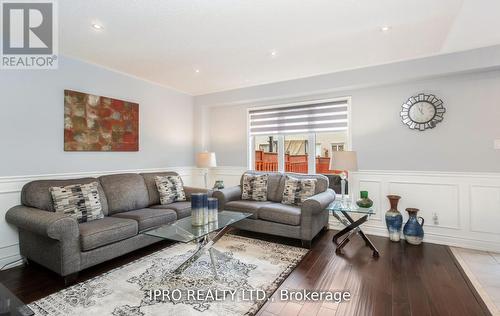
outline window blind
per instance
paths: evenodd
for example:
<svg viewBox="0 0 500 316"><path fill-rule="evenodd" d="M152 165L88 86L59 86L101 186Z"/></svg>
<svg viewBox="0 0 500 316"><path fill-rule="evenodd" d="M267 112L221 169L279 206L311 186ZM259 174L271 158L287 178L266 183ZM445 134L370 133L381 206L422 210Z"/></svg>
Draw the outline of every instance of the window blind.
<svg viewBox="0 0 500 316"><path fill-rule="evenodd" d="M348 101L346 100L307 104L285 107L249 110L250 135L286 134L295 133L321 132L336 131L344 131L348 130Z"/></svg>

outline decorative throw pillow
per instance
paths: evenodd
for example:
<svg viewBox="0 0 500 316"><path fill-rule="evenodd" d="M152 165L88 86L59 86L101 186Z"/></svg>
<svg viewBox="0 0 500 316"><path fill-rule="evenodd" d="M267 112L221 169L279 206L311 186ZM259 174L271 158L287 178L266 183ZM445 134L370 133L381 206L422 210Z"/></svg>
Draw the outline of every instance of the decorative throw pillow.
<svg viewBox="0 0 500 316"><path fill-rule="evenodd" d="M267 201L267 193L268 175L254 175L246 174L243 176L242 199L244 200Z"/></svg>
<svg viewBox="0 0 500 316"><path fill-rule="evenodd" d="M51 187L50 191L53 200L55 211L59 213L69 214L77 219L79 223L88 222L94 220L103 218L104 216L98 190L98 182L93 182L88 184L78 184L61 187Z"/></svg>
<svg viewBox="0 0 500 316"><path fill-rule="evenodd" d="M155 179L156 184L160 197L160 202L162 205L169 204L180 201L186 201L186 196L183 187L182 181L180 176L156 176Z"/></svg>
<svg viewBox="0 0 500 316"><path fill-rule="evenodd" d="M292 205L292 204L296 205L301 206L304 201L315 194L315 190L317 179L299 179L292 177L286 176L285 184L285 188L283 194L282 203Z"/></svg>

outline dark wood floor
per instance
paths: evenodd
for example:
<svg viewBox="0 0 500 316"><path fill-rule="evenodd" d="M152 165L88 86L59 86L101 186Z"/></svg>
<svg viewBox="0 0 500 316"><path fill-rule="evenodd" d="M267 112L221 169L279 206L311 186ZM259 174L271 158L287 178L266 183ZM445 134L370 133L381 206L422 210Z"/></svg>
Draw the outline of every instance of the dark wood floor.
<svg viewBox="0 0 500 316"><path fill-rule="evenodd" d="M314 243L311 251L281 285L275 295L282 289L347 290L352 294L352 301L340 304L303 302L270 302L263 306L257 315L261 316L296 315L312 316L351 315L488 315L482 302L468 283L446 246L431 244L424 244L418 247L408 245L404 242L392 243L387 238L371 237L380 252L380 259L371 258L371 252L357 236L346 247L343 255L337 256L331 240L334 232L329 231L321 234ZM60 277L35 263L25 267L20 267L0 272L0 281L25 302L30 302L62 289L64 285ZM167 241L137 251L124 257L113 260L82 272L78 281L82 281L170 245ZM247 233L240 234L272 241L277 238ZM280 242L298 246L298 241L280 238Z"/></svg>

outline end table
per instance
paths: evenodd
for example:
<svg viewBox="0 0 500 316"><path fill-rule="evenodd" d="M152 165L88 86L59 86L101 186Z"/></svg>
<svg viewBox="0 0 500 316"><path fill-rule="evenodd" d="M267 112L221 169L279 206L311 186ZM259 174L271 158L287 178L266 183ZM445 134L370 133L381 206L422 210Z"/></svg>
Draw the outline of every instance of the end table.
<svg viewBox="0 0 500 316"><path fill-rule="evenodd" d="M333 243L337 244L336 253L341 254L342 250L349 241L351 236L356 233L364 240L366 245L373 251L373 257L379 257L379 253L377 249L361 229L360 226L368 220L369 216L375 214L375 211L371 208L360 208L354 203L343 201L333 201L325 210L331 211L333 216L341 222L346 227L333 236ZM359 219L355 220L348 214L350 213L360 214L362 215ZM339 238L345 235L345 236L339 243Z"/></svg>

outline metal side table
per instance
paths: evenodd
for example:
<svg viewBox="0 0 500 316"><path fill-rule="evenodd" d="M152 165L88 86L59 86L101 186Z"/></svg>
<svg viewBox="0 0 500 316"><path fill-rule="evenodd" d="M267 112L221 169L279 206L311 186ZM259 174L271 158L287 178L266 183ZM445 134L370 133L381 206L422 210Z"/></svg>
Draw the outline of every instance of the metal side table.
<svg viewBox="0 0 500 316"><path fill-rule="evenodd" d="M379 257L379 253L377 249L368 237L364 233L361 229L360 226L368 220L369 216L375 214L375 211L371 208L360 208L354 203L338 201L334 201L326 208L329 212L331 211L333 216L341 222L346 227L333 236L333 243L337 244L336 253L341 254L342 250L350 240L351 236L357 233L364 240L366 245L373 251L373 257ZM360 214L362 216L355 221L348 213ZM339 239L343 236L345 237L339 241Z"/></svg>

